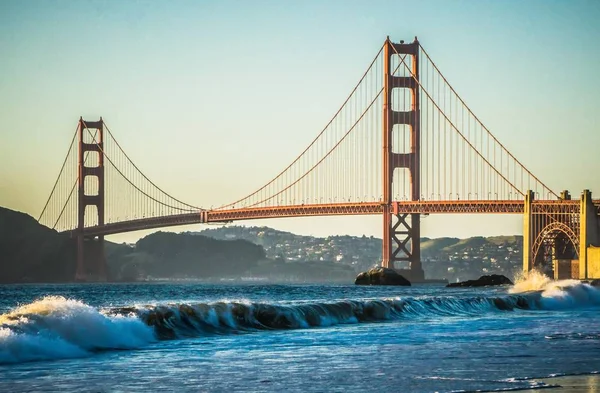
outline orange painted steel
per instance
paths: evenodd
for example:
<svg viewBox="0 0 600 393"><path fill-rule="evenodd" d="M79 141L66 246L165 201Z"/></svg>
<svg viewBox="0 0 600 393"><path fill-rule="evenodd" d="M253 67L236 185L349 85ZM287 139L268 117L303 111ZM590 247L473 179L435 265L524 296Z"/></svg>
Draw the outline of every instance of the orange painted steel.
<svg viewBox="0 0 600 393"><path fill-rule="evenodd" d="M83 229L83 234L86 236L109 235L142 230L154 229L164 227L195 224L208 222L205 220L206 214L205 210L200 212L180 214L160 217L156 217L123 221L113 223L109 223L102 226L91 226ZM77 230L69 232L76 235Z"/></svg>
<svg viewBox="0 0 600 393"><path fill-rule="evenodd" d="M96 206L97 227L103 227L105 223L105 170L103 145L104 147L104 128L102 118L98 121L85 121L80 116L78 128L79 139L78 144L78 226L77 247L77 259L75 279L79 281L85 280L90 271L105 281L107 268L104 253L104 236L98 233L94 239L86 239L83 234L85 226L86 206ZM86 193L85 181L86 177L96 177L98 183L96 195ZM87 152L97 152L98 160L93 167L86 166L84 157ZM85 143L84 133L90 128L97 130L98 139L91 143Z"/></svg>
<svg viewBox="0 0 600 393"><path fill-rule="evenodd" d="M183 225L210 223L225 223L235 221L260 219L321 216L376 215L383 214L384 204L377 202L367 202L363 203L345 203L297 205L270 207L229 209L225 210L205 210L197 212L150 218L131 220L84 228L82 233L86 236L97 236ZM461 201L396 201L391 203L389 214L524 214L524 202L519 200L495 200L491 201L473 200ZM579 201L568 201L541 200L533 202L532 207L536 212L554 212L558 209L568 209ZM69 232L75 236L79 233L75 230Z"/></svg>
<svg viewBox="0 0 600 393"><path fill-rule="evenodd" d="M420 257L420 214L411 212L409 221L404 217L399 217L397 212L390 214L395 169L399 168L408 170L409 180L410 199L414 202L418 201L421 195L420 156L420 137L419 60L419 44L416 36L414 42L409 44L399 43L392 43L388 38L384 46L384 66L383 75L384 95L382 119L383 193L384 211L382 211L383 223L382 266L395 268L395 262L408 262L413 276L424 277ZM394 125L407 125L409 130L410 148L408 152L397 153L392 150ZM392 92L394 88L401 88L410 90L410 111L398 111L393 109ZM410 77L394 75L396 71L391 68L391 58L395 55L399 56L400 63L407 67L405 59L399 55L411 56ZM411 244L407 249L406 244Z"/></svg>

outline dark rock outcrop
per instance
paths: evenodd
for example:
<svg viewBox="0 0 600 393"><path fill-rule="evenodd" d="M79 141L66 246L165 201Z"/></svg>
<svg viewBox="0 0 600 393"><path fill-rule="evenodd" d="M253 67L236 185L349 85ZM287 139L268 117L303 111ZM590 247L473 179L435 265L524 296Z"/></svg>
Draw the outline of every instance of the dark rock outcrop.
<svg viewBox="0 0 600 393"><path fill-rule="evenodd" d="M393 269L389 268L379 267L375 267L366 272L363 272L358 275L355 281L355 285L388 285L405 286L409 286L412 284L409 281Z"/></svg>
<svg viewBox="0 0 600 393"><path fill-rule="evenodd" d="M600 287L600 279L595 279L590 282L590 285L596 287Z"/></svg>
<svg viewBox="0 0 600 393"><path fill-rule="evenodd" d="M453 283L448 284L447 287L480 287L487 286L510 285L514 285L512 281L505 276L501 275L491 274L493 275L485 275L476 280L468 280L463 282Z"/></svg>

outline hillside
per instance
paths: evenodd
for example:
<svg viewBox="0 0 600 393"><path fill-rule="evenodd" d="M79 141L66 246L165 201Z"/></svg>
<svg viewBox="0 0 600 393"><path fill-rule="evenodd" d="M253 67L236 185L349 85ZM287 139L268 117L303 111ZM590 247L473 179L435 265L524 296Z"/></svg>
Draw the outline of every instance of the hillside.
<svg viewBox="0 0 600 393"><path fill-rule="evenodd" d="M372 237L332 236L324 238L299 235L266 227L225 226L227 227L211 228L198 232L198 234L218 239L243 239L262 246L265 250L267 257L271 259L281 259L289 262L300 261L323 261L334 262L350 266L357 272L362 271L380 262L381 258L381 239Z"/></svg>
<svg viewBox="0 0 600 393"><path fill-rule="evenodd" d="M355 275L353 270L345 266L323 261L286 261L280 258L268 258L263 247L243 239L217 239L193 233L183 233L157 232L140 239L137 243L126 250L120 249L115 250L108 256L108 262L117 279L130 280L138 278L163 279L168 278L207 279L228 279L237 280L249 278L258 278L271 281L352 281Z"/></svg>
<svg viewBox="0 0 600 393"><path fill-rule="evenodd" d="M0 207L0 282L6 283L17 282L54 282L67 281L73 278L75 267L75 242L67 236L58 234L57 232L39 224L35 219L27 214Z"/></svg>
<svg viewBox="0 0 600 393"><path fill-rule="evenodd" d="M265 260L265 254L262 247L243 240L218 240L206 237L187 234L179 234L168 232L156 232L141 239L133 246L125 250L116 250L108 255L108 262L117 279L129 279L141 276L147 276L163 278L177 278L192 277L199 278L222 277L238 277L252 268L257 266L259 261Z"/></svg>
<svg viewBox="0 0 600 393"><path fill-rule="evenodd" d="M367 236L332 236L323 238L299 235L266 227L223 226L223 227L206 229L197 233L217 239L243 239L263 246L267 257L273 259L278 258L289 262L306 260L328 262L348 266L356 272L365 270L381 262L381 239ZM522 257L522 236L496 236L488 238L476 237L463 239L447 237L433 239L421 238L421 254L426 277L431 278L446 278L450 280L476 278L483 274L497 273L512 275L521 269Z"/></svg>

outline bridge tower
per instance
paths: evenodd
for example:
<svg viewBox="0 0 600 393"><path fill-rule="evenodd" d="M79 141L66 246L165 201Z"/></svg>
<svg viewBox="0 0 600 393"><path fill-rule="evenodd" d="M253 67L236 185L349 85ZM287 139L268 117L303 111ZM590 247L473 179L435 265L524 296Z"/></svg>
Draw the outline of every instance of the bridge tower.
<svg viewBox="0 0 600 393"><path fill-rule="evenodd" d="M392 193L395 168L403 168L409 170L410 188L410 199L417 202L420 198L420 133L419 76L419 43L416 37L412 43L392 43L388 37L384 45L384 77L382 133L383 141L383 239L382 266L396 269L395 262L408 262L409 270L401 271L408 279L417 281L425 279L420 258L420 214L402 214L392 211ZM398 153L393 151L393 131L394 125L406 125L404 132L410 132L410 144L409 151ZM392 91L397 88L410 89L410 111L394 111L392 104ZM392 56L398 56L395 54L410 56L411 76L394 76L392 70Z"/></svg>
<svg viewBox="0 0 600 393"><path fill-rule="evenodd" d="M97 214L97 225L104 225L105 200L104 167L104 124L102 118L98 121L84 121L81 117L78 126L78 214L77 237L77 262L75 278L78 281L106 281L106 262L104 252L104 236L95 236L89 237L84 235L84 231L86 214L91 215ZM94 140L87 142L90 129L96 129ZM86 153L98 156L96 163L90 161L91 156L86 159ZM95 212L87 210L88 206L95 207ZM91 180L86 182L86 178ZM94 176L97 181L93 180Z"/></svg>

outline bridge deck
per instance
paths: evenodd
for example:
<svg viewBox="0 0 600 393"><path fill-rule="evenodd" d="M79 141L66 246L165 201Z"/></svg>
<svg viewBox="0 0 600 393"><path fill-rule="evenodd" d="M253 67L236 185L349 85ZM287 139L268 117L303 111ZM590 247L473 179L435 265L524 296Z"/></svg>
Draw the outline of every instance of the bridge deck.
<svg viewBox="0 0 600 393"><path fill-rule="evenodd" d="M365 202L363 203L345 203L298 205L269 207L243 208L223 210L207 210L161 217L138 219L106 224L102 226L92 226L84 229L84 234L89 236L108 235L127 232L160 228L164 227L204 223L221 223L244 220L275 218L317 216L364 215L370 215L383 214L383 205L379 202ZM462 201L401 201L393 202L391 207L393 212L397 214L408 214L412 213L427 214L450 214L454 213L471 214L522 214L524 210L524 202L519 200L480 201L475 200L466 200ZM549 204L564 203L568 201L535 201L534 204ZM74 235L76 231L71 231Z"/></svg>
<svg viewBox="0 0 600 393"><path fill-rule="evenodd" d="M120 233L174 226L204 223L224 223L234 221L275 218L318 216L364 215L372 215L383 214L383 205L379 202L366 202L362 203L344 203L299 205L268 207L244 208L221 210L207 210L161 217L137 219L84 228L84 234L88 236L110 235ZM424 214L522 214L524 210L524 200L495 200L491 201L469 200L463 201L400 201L392 202L391 211L396 214L409 214L413 213ZM560 207L565 208L579 204L579 200L538 200L533 202L533 209L541 213L545 211L551 212ZM594 204L598 207L600 215L600 200L593 200ZM77 234L76 230L68 231L72 235Z"/></svg>

